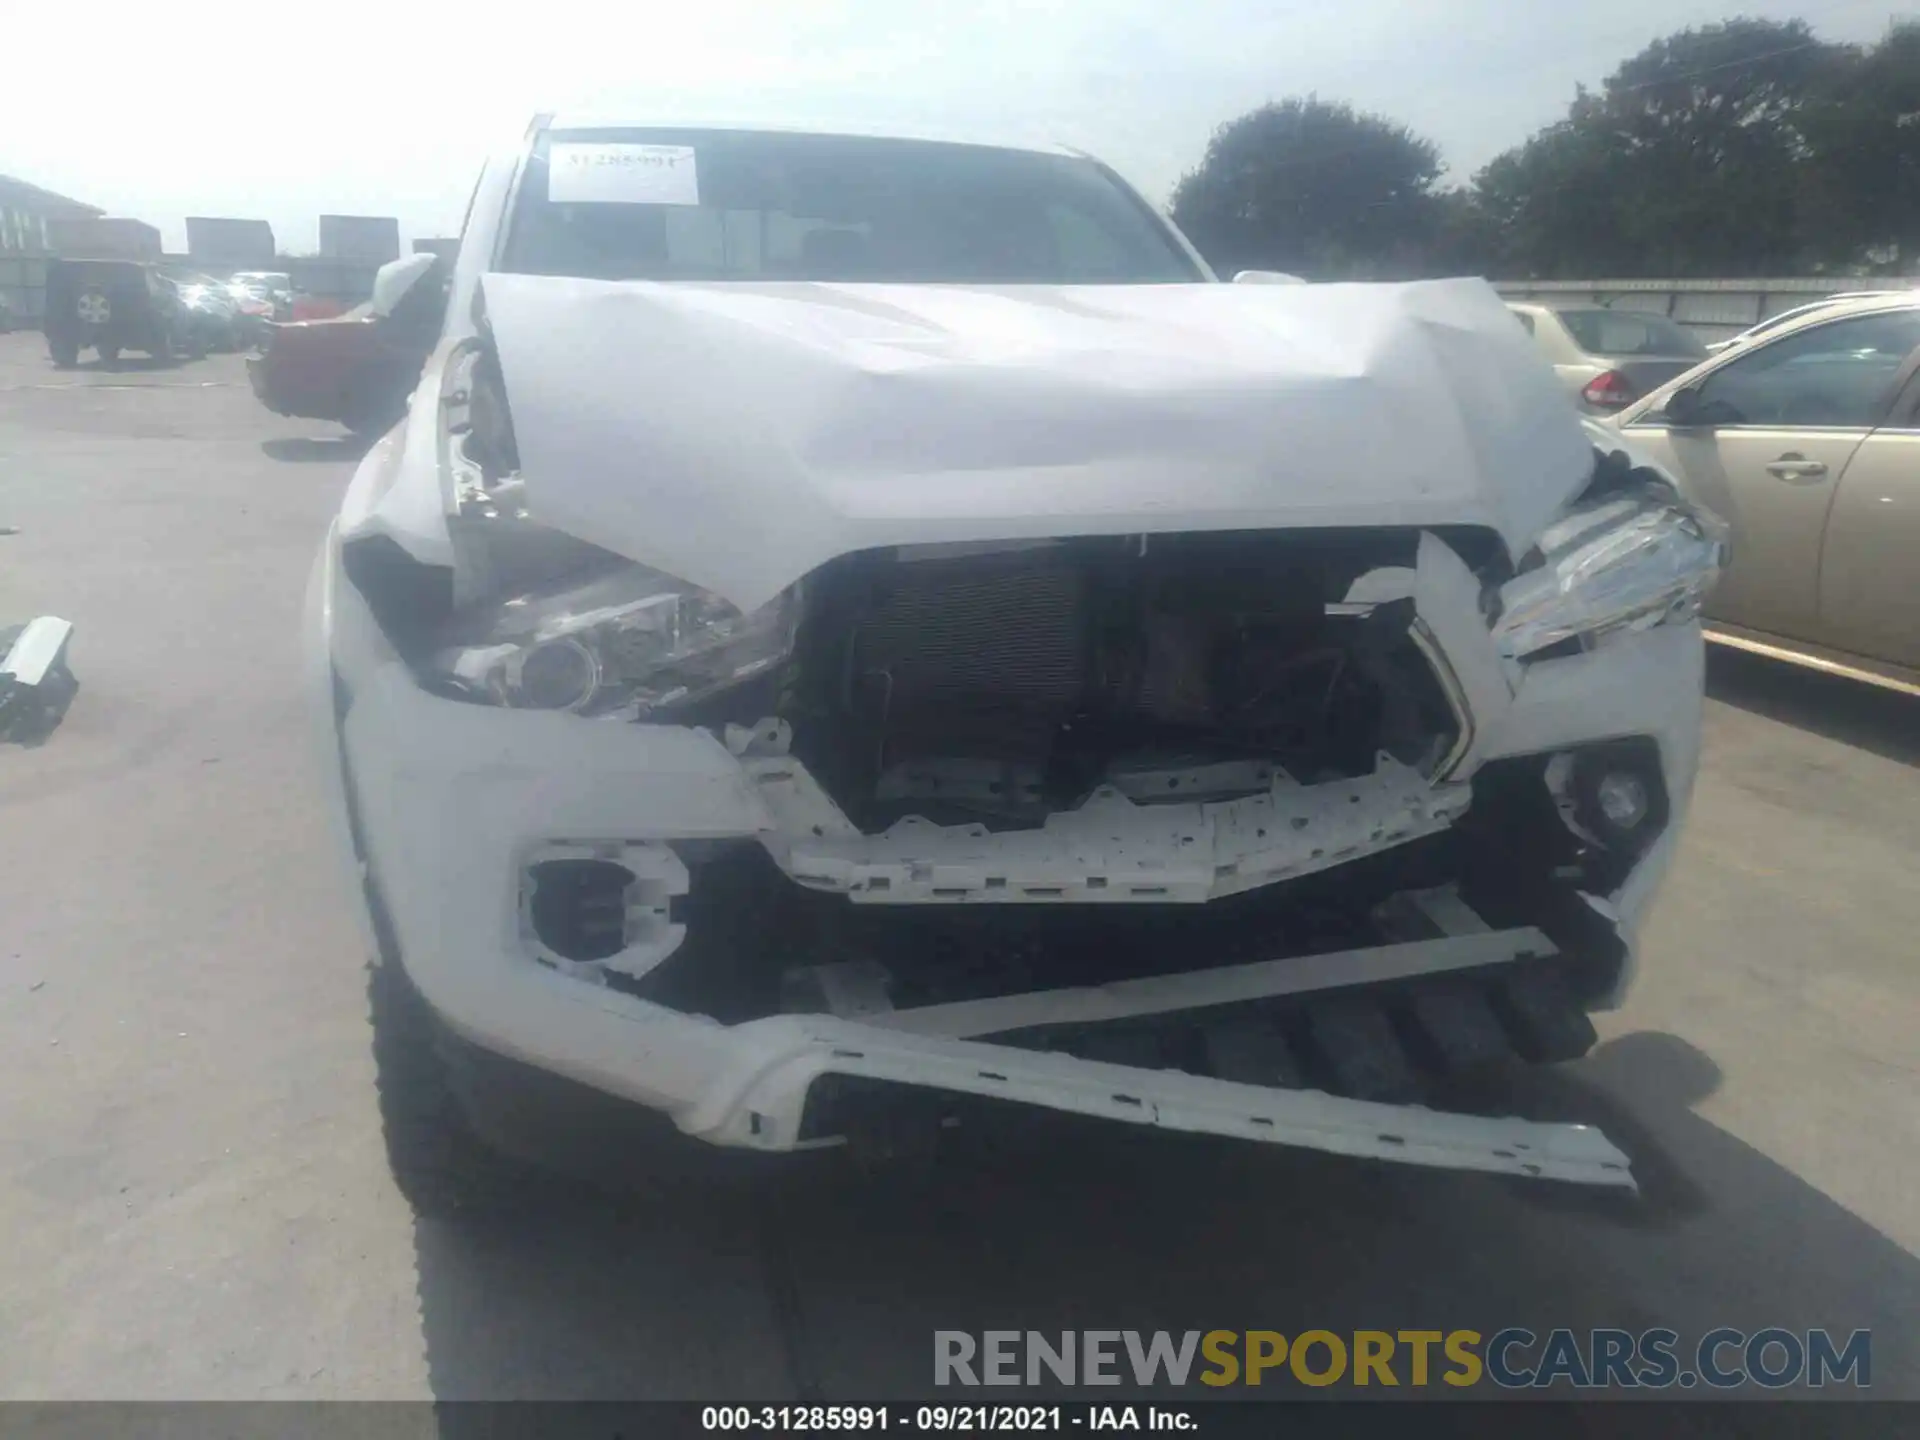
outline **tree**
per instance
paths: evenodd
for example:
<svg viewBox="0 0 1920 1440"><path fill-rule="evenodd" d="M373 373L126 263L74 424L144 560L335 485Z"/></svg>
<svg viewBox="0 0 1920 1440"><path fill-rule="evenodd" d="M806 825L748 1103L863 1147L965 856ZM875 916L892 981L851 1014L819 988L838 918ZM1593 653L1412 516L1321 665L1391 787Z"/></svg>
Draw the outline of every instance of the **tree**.
<svg viewBox="0 0 1920 1440"><path fill-rule="evenodd" d="M1495 275L1497 268L1494 261L1500 250L1499 230L1475 188L1460 186L1439 192L1435 197L1435 219L1421 274L1432 275Z"/></svg>
<svg viewBox="0 0 1920 1440"><path fill-rule="evenodd" d="M1807 118L1853 52L1817 40L1806 23L1737 19L1668 35L1625 62L1594 93L1581 89L1563 121L1498 158L1475 178L1481 204L1499 229L1499 259L1508 272L1537 277L1746 275L1790 272L1800 263L1804 237L1797 204L1800 170L1809 153Z"/></svg>
<svg viewBox="0 0 1920 1440"><path fill-rule="evenodd" d="M1217 268L1225 274L1243 268L1278 269L1313 279L1378 278L1419 272L1439 215L1433 187L1441 171L1437 147L1394 121L1310 96L1271 103L1221 127L1212 138L1201 166L1182 178L1173 197L1173 218Z"/></svg>
<svg viewBox="0 0 1920 1440"><path fill-rule="evenodd" d="M1570 278L1641 273L1640 261L1627 258L1631 248L1625 234L1624 165L1613 141L1590 118L1591 97L1583 93L1576 99L1573 116L1536 134L1523 145L1496 158L1475 177L1473 199L1482 217L1488 273L1519 278Z"/></svg>
<svg viewBox="0 0 1920 1440"><path fill-rule="evenodd" d="M1803 125L1807 149L1798 195L1803 249L1822 266L1842 269L1869 268L1883 272L1910 272L1920 254L1920 22L1895 25L1879 44L1835 67L1806 114Z"/></svg>

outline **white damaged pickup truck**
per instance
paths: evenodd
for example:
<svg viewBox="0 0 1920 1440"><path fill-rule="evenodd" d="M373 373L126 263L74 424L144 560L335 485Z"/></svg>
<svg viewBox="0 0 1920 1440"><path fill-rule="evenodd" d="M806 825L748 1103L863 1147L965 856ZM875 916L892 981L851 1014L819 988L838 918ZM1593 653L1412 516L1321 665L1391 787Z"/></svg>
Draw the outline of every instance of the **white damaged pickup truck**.
<svg viewBox="0 0 1920 1440"><path fill-rule="evenodd" d="M394 1173L417 1206L456 1210L496 1203L506 1187L463 1056L551 1073L661 1114L679 1143L768 1152L840 1145L910 1115L935 1128L980 1099L1380 1159L1631 1188L1630 1160L1591 1128L1437 1112L1418 1103L1433 1082L1491 1066L1576 1059L1632 980L1636 931L1669 863L1697 763L1703 671L1698 605L1724 562L1724 530L1600 427L1583 425L1493 291L1481 284L1223 286L1179 235L1107 169L1080 155L908 139L702 127L607 128L543 120L481 176L458 255L446 332L403 421L365 456L317 563L309 602L310 671L334 810L372 952L376 1050Z"/></svg>

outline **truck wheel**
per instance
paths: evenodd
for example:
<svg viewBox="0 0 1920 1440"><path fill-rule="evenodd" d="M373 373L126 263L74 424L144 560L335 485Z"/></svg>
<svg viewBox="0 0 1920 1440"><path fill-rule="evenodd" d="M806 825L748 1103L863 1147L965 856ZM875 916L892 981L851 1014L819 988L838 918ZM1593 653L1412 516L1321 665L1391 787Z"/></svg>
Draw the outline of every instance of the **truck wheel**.
<svg viewBox="0 0 1920 1440"><path fill-rule="evenodd" d="M551 1195L553 1183L540 1173L490 1147L470 1125L460 1094L456 1039L447 1034L395 958L370 966L368 983L377 1092L390 1168L399 1189L420 1216L436 1218L482 1218L522 1213Z"/></svg>
<svg viewBox="0 0 1920 1440"><path fill-rule="evenodd" d="M109 367L116 365L120 357L120 347L116 344L100 344L95 347L102 364Z"/></svg>
<svg viewBox="0 0 1920 1440"><path fill-rule="evenodd" d="M78 363L78 345L70 340L49 339L49 351L52 362L56 368L65 369L73 368Z"/></svg>

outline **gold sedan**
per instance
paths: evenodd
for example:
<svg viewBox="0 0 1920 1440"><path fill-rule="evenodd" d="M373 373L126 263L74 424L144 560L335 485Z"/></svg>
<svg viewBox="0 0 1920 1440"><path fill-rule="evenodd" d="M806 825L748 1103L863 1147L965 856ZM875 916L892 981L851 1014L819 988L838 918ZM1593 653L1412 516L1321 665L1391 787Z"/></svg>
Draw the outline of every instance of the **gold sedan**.
<svg viewBox="0 0 1920 1440"><path fill-rule="evenodd" d="M1920 296L1908 293L1830 305L1694 367L1625 409L1611 422L1671 471L1687 493L1728 521L1732 529L1732 561L1707 605L1708 635L1717 641L1920 695Z"/></svg>

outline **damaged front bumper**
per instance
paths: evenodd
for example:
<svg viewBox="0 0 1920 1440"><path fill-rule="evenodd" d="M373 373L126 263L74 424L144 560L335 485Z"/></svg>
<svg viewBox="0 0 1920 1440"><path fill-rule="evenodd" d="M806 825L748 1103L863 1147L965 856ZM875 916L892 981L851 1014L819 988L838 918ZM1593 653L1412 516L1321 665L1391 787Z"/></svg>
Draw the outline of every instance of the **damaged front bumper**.
<svg viewBox="0 0 1920 1440"><path fill-rule="evenodd" d="M278 380L278 373L269 357L262 352L247 357L246 366L249 384L257 400L272 413L291 417L295 415L295 410L282 395L282 387Z"/></svg>
<svg viewBox="0 0 1920 1440"><path fill-rule="evenodd" d="M934 826L863 837L817 806L831 802L761 734L722 737L694 728L588 723L566 714L489 709L425 693L341 574L330 544L311 590L312 664L342 841L379 897L413 982L451 1028L476 1044L669 1114L685 1133L722 1145L779 1152L825 1142L809 1106L833 1077L1028 1104L1083 1115L1411 1163L1631 1188L1627 1158L1591 1128L1466 1116L988 1042L1029 1027L1107 1021L1556 958L1555 946L1534 928L1493 928L1453 907L1438 936L1358 950L912 1009L769 1015L732 1024L667 1006L542 956L528 927L524 875L530 860L561 850L618 849L654 856L656 925L635 924L623 973L640 975L676 948L668 900L686 881L674 852L710 842L759 841L795 881L872 903L881 889L929 904L988 897L993 880L1028 889L1027 900L1115 898L1126 870L1169 880L1190 901L1345 862L1343 847L1399 844L1454 821L1464 792L1381 765L1364 797L1339 796L1353 833L1330 844L1301 838L1332 817L1331 797L1276 790L1253 801L1288 840L1259 850L1270 872L1251 877L1222 845L1254 811L1219 825L1220 806L1139 807L1117 793L1068 823L1068 842L1020 859L1021 839ZM1626 952L1599 1007L1616 1002L1630 979L1633 935L1667 865L1698 748L1701 641L1697 624L1624 635L1592 653L1538 661L1519 677L1489 652L1470 577L1437 540L1405 582L1471 724L1449 762L1460 775L1493 761L1618 737L1646 737L1656 749L1672 812L1666 832L1610 892L1587 901ZM1129 817L1146 827L1117 857L1101 823ZM1181 819L1209 823L1206 846L1181 843Z"/></svg>

